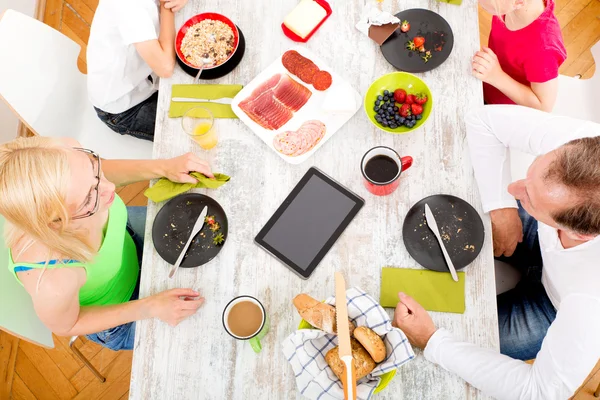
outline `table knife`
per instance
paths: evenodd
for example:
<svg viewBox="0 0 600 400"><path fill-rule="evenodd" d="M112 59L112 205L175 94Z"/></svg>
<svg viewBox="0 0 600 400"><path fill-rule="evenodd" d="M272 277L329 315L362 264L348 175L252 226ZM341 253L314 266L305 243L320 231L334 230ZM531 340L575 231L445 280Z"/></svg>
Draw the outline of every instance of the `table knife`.
<svg viewBox="0 0 600 400"><path fill-rule="evenodd" d="M351 348L346 296L346 290L344 276L339 272L335 272L336 318L337 331L339 347L339 356L344 364L344 372L342 379L345 400L356 400L356 385L355 370Z"/></svg>
<svg viewBox="0 0 600 400"><path fill-rule="evenodd" d="M183 97L173 97L172 100L174 102L199 102L210 103L227 104L231 104L233 99L231 98L208 99L187 98Z"/></svg>
<svg viewBox="0 0 600 400"><path fill-rule="evenodd" d="M169 278L172 278L180 265L193 239L202 229L205 222L205 218L208 212L208 206L205 206L195 223L189 238L178 258L169 273Z"/></svg>
<svg viewBox="0 0 600 400"><path fill-rule="evenodd" d="M452 277L454 281L458 282L458 277L454 266L446 249L442 239L440 233L437 223L429 206L425 203L425 215L427 224L429 228L434 234L441 248L444 257L450 271Z"/></svg>

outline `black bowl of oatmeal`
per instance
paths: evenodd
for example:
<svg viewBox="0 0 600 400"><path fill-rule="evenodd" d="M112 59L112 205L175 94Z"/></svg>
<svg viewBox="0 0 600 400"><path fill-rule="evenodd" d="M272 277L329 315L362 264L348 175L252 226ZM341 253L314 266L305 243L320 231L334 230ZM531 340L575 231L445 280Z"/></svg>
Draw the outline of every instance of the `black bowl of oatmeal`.
<svg viewBox="0 0 600 400"><path fill-rule="evenodd" d="M202 13L191 18L185 22L178 32L175 41L175 47L177 55L181 62L190 67L196 69L202 68L202 59L209 58L214 62L203 67L206 70L212 69L222 65L232 58L239 46L239 33L235 24L229 18L217 13Z"/></svg>

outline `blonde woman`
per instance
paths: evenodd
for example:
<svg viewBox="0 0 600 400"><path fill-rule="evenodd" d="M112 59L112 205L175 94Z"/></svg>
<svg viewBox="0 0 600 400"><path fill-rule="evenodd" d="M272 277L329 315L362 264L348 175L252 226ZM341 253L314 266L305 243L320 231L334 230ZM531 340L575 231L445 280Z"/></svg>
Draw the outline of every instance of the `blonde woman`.
<svg viewBox="0 0 600 400"><path fill-rule="evenodd" d="M0 145L0 213L6 220L5 240L9 251L9 269L31 296L36 313L44 324L55 333L62 336L82 335L113 350L133 349L135 321L150 318L158 318L173 326L195 313L205 300L193 289L172 289L138 300L139 272L145 220L145 207L128 208L115 193L115 187L143 180L161 177L180 182L195 182L188 172L196 171L213 178L209 165L191 153L173 159L140 161L116 160L102 160L95 152L82 148L75 140L36 137L22 138Z"/></svg>

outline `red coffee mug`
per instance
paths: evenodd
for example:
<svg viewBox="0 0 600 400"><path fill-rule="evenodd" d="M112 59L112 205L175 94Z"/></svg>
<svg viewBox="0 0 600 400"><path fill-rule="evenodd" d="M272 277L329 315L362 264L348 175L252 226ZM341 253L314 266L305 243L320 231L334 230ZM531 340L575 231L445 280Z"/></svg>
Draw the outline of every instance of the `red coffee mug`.
<svg viewBox="0 0 600 400"><path fill-rule="evenodd" d="M366 152L361 161L361 168L364 184L368 191L377 196L383 196L388 195L395 191L399 185L399 178L402 172L409 168L412 164L413 158L409 156L402 157L394 150L385 146L379 146L373 148ZM369 164L370 160L373 164Z"/></svg>

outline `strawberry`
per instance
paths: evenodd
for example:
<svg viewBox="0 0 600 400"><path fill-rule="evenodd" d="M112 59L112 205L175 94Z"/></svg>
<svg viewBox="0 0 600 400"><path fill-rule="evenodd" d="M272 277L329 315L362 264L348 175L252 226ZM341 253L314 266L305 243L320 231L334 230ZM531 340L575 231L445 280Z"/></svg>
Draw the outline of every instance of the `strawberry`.
<svg viewBox="0 0 600 400"><path fill-rule="evenodd" d="M424 45L420 45L422 46L418 47L419 52L423 53L424 51L425 53L425 49Z"/></svg>
<svg viewBox="0 0 600 400"><path fill-rule="evenodd" d="M406 45L406 47L408 50L415 51L416 49L416 47L413 41L408 41Z"/></svg>
<svg viewBox="0 0 600 400"><path fill-rule="evenodd" d="M425 42L425 38L420 36L418 36L413 38L413 42L416 48L420 48L420 47L424 46Z"/></svg>
<svg viewBox="0 0 600 400"><path fill-rule="evenodd" d="M205 219L205 223L209 224L210 225L216 224L214 223L216 222L214 216L206 216Z"/></svg>
<svg viewBox="0 0 600 400"><path fill-rule="evenodd" d="M423 106L415 103L410 106L411 108L410 112L411 111L413 115L419 115L423 113Z"/></svg>
<svg viewBox="0 0 600 400"><path fill-rule="evenodd" d="M406 20L405 20L401 23L400 30L405 33L409 31L410 29L410 23Z"/></svg>
<svg viewBox="0 0 600 400"><path fill-rule="evenodd" d="M410 105L414 103L415 102L414 97L414 95L412 94L408 94L410 95L407 95L405 103Z"/></svg>
<svg viewBox="0 0 600 400"><path fill-rule="evenodd" d="M403 104L399 110L399 112L400 116L405 118L411 115L411 105L407 104Z"/></svg>
<svg viewBox="0 0 600 400"><path fill-rule="evenodd" d="M394 91L394 98L396 102L401 104L405 102L407 94L405 90L403 89L398 89Z"/></svg>
<svg viewBox="0 0 600 400"><path fill-rule="evenodd" d="M428 99L426 94L423 93L419 93L414 96L414 102L419 105L422 105L426 103Z"/></svg>

